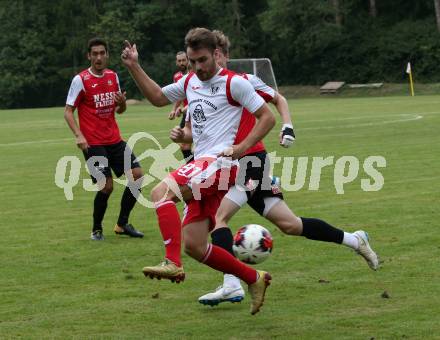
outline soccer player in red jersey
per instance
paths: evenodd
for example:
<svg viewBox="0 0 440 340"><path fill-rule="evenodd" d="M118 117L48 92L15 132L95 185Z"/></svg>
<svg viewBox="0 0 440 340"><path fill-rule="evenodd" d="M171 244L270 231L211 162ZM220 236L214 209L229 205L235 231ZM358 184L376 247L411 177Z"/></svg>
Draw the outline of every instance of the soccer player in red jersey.
<svg viewBox="0 0 440 340"><path fill-rule="evenodd" d="M176 53L176 65L179 70L173 76L173 82L176 83L184 76L188 73L189 69L189 64L187 55L185 51L180 51ZM182 101L178 101L173 105L173 109L169 115L169 119L174 119L182 115L181 127L183 127L185 123L185 117L188 103L186 99ZM193 160L193 154L191 150L193 144L189 143L180 143L181 151L187 163Z"/></svg>
<svg viewBox="0 0 440 340"><path fill-rule="evenodd" d="M125 93L121 93L118 77L116 73L106 68L109 56L107 42L99 38L93 38L88 43L88 58L90 62L90 67L76 75L73 79L68 94L64 116L76 139L76 144L83 152L94 183L98 183L99 190L94 198L93 223L91 240L104 240L102 222L106 210L109 197L113 190L112 170L118 178L125 173L129 182L122 196L119 218L114 228L115 234L125 234L131 237L143 237L142 233L136 230L128 221L129 215L135 204L141 188L138 181L143 175L142 170L134 155L122 139L115 118L115 112L122 114L126 109L126 102ZM79 127L74 116L75 108L78 112ZM123 154L127 148L126 159Z"/></svg>
<svg viewBox="0 0 440 340"><path fill-rule="evenodd" d="M176 65L179 71L176 72L173 76L173 82L175 83L188 73L188 59L185 51L178 51L176 54Z"/></svg>
<svg viewBox="0 0 440 340"><path fill-rule="evenodd" d="M187 98L188 104L187 122L184 128L176 127L171 131L171 139L176 142L194 141L194 161L181 167L172 173L154 188L151 196L156 205L156 211L166 251L165 261L158 266L146 267L142 270L146 276L170 279L179 282L185 278L180 256L182 224L185 252L192 257L218 271L233 274L247 283L252 300L251 305L251 314L257 313L263 303L266 289L271 279L269 273L256 270L238 260L222 248L208 243L209 230L215 225L215 213L225 193L234 182L237 169L237 158L267 134L275 123L274 117L264 100L257 94L247 80L219 67L215 62L216 46L216 38L210 30L203 28L197 28L189 31L185 38L188 58L194 71L185 76L176 83L160 88L143 70L139 64L136 45L131 46L128 42L122 53L122 59L141 91L154 106L161 106ZM257 121L253 129L241 143L233 145L244 106L257 117ZM178 195L187 202L187 211L182 223L175 204Z"/></svg>
<svg viewBox="0 0 440 340"><path fill-rule="evenodd" d="M284 201L282 193L278 183L267 173L270 168L269 161L264 145L260 141L252 148L243 153L240 163L240 171L244 171L244 185L252 190L243 191L238 184L230 189L222 201L216 215L216 225L211 234L212 243L224 249L233 255L233 237L228 225L229 220L236 214L243 205L247 203L259 214L274 224L285 234L300 236L313 240L343 244L353 249L361 255L372 269L376 270L378 266L378 257L369 245L368 235L363 231L348 233L332 226L324 221L314 218L297 217ZM265 100L274 104L282 117L284 123L280 135L280 145L291 140L294 136L287 102L284 97L265 84L256 76L249 74L242 74L249 80L256 90ZM225 301L236 302L241 301L244 297L244 291L241 286L239 279L229 274L224 274L224 283L213 292L204 295L199 298L199 302L203 304L213 306ZM228 60L230 43L228 38L220 31L213 31L217 39L217 62L221 67L225 67ZM239 143L249 132L255 124L255 118L250 115L243 114L235 143ZM258 161L259 163L250 163L251 160ZM252 183L258 183L253 188Z"/></svg>

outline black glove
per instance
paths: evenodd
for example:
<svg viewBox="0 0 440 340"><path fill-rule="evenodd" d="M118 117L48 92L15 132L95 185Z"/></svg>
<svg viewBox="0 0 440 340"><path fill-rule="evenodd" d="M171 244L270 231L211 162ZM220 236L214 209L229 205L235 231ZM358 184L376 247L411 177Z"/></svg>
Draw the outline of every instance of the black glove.
<svg viewBox="0 0 440 340"><path fill-rule="evenodd" d="M293 128L294 127L290 124L283 124L281 131L280 145L281 145L286 148L288 148L293 144L295 140L295 136Z"/></svg>

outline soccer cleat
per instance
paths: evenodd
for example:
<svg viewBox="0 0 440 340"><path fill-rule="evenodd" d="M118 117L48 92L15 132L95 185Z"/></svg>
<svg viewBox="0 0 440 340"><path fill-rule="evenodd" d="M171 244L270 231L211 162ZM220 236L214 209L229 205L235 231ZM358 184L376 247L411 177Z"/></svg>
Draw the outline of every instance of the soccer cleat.
<svg viewBox="0 0 440 340"><path fill-rule="evenodd" d="M130 224L126 224L123 226L119 226L117 223L114 228L114 232L119 235L127 235L131 237L138 238L143 238L144 234L141 232L137 230Z"/></svg>
<svg viewBox="0 0 440 340"><path fill-rule="evenodd" d="M244 299L245 293L241 285L237 287L230 287L225 285L221 285L213 292L209 293L202 296L198 299L199 303L204 305L215 306L222 302L229 302L233 303L240 302Z"/></svg>
<svg viewBox="0 0 440 340"><path fill-rule="evenodd" d="M183 268L184 267L179 267L174 263L166 259L163 262L156 266L146 267L143 268L143 274L147 277L160 279L165 278L177 283L183 282L185 278L185 274Z"/></svg>
<svg viewBox="0 0 440 340"><path fill-rule="evenodd" d="M104 238L103 231L101 230L96 230L91 233L91 240L97 241L101 241L105 239Z"/></svg>
<svg viewBox="0 0 440 340"><path fill-rule="evenodd" d="M359 248L355 251L360 255L361 255L367 262L370 268L374 270L377 270L379 266L379 262L377 254L373 251L369 244L369 237L367 232L360 230L353 233L353 235L358 239L359 243Z"/></svg>
<svg viewBox="0 0 440 340"><path fill-rule="evenodd" d="M251 303L251 307L250 311L252 315L258 313L262 305L263 305L266 289L270 284L271 279L272 279L271 275L267 272L263 271L258 271L259 277L256 282L248 286L248 291L252 299Z"/></svg>

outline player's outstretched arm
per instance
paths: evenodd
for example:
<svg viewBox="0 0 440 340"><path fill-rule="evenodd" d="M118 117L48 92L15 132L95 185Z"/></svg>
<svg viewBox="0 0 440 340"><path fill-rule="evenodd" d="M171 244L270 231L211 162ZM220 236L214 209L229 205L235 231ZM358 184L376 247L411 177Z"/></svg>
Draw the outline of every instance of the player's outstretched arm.
<svg viewBox="0 0 440 340"><path fill-rule="evenodd" d="M281 117L283 124L288 124L292 125L291 117L287 100L284 96L277 92L275 92L275 94L272 100L270 101L276 108Z"/></svg>
<svg viewBox="0 0 440 340"><path fill-rule="evenodd" d="M295 135L293 129L288 103L285 97L279 93L275 91L275 95L271 102L275 106L280 115L283 122L283 125L279 135L280 139L279 141L280 145L287 148L291 146L295 140Z"/></svg>
<svg viewBox="0 0 440 340"><path fill-rule="evenodd" d="M135 44L131 45L128 41L125 41L125 47L121 54L122 62L127 68L142 94L154 105L159 107L164 106L171 103L163 93L161 87L148 76L145 72L140 65L138 61L138 52Z"/></svg>

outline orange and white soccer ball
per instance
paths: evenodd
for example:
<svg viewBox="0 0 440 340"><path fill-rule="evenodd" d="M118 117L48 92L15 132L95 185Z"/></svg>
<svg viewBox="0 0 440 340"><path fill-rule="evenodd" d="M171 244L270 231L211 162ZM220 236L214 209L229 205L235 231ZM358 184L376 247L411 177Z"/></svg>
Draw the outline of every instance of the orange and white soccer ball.
<svg viewBox="0 0 440 340"><path fill-rule="evenodd" d="M272 251L273 247L273 240L269 231L265 228L256 224L250 224L242 227L237 231L234 237L233 250L237 258L243 262L250 264L257 264L262 262L268 258Z"/></svg>

